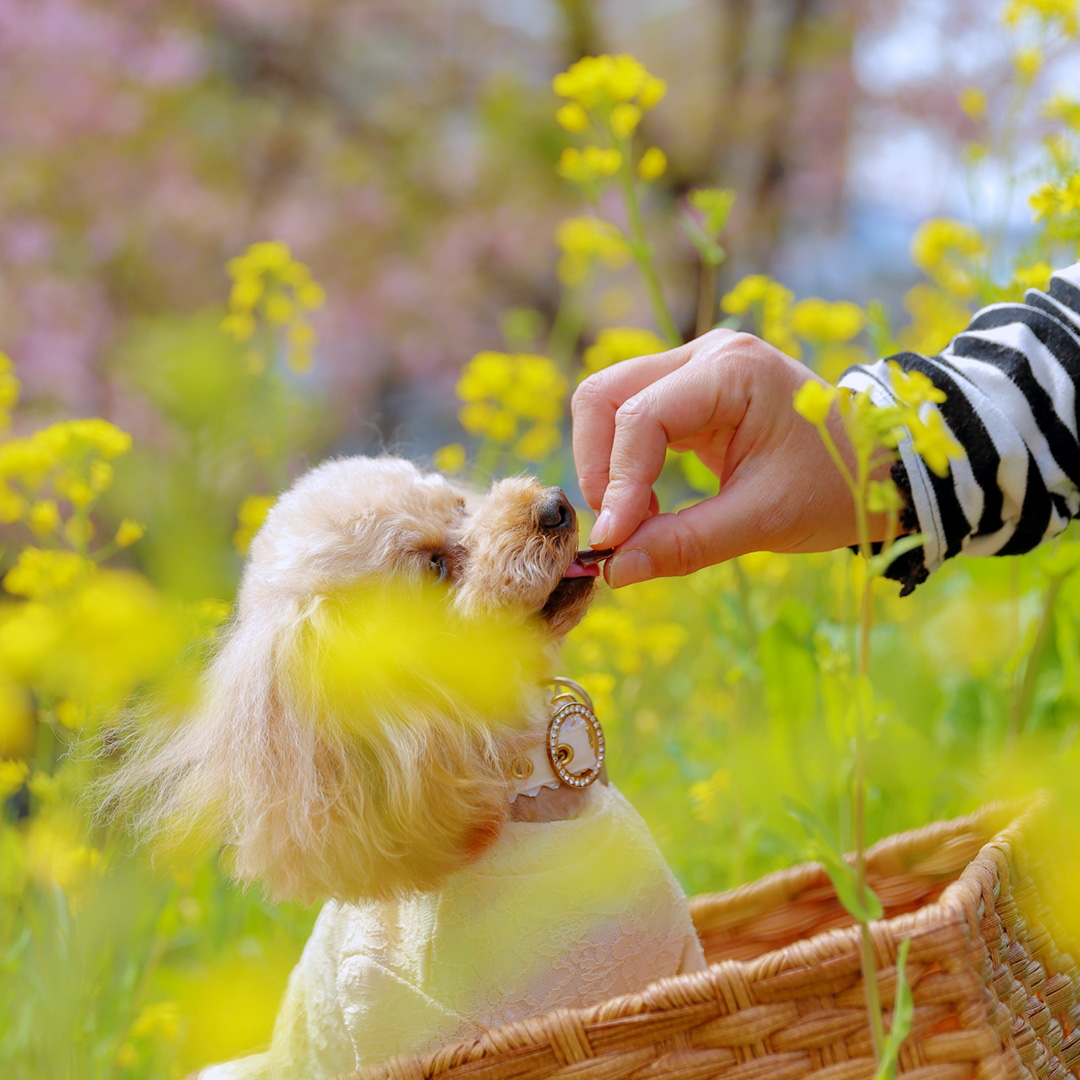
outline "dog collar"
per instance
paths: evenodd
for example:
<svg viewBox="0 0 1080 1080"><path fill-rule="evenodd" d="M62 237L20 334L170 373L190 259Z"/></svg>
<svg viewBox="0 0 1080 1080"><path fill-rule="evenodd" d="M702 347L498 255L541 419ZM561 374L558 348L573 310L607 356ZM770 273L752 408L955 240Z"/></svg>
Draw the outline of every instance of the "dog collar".
<svg viewBox="0 0 1080 1080"><path fill-rule="evenodd" d="M511 802L519 795L536 795L542 787L557 788L562 785L577 788L588 787L601 776L606 751L603 730L595 714L591 697L579 684L568 678L559 676L552 679L554 690L551 697L552 716L542 744L534 746L513 759L508 770L515 784L511 793Z"/></svg>

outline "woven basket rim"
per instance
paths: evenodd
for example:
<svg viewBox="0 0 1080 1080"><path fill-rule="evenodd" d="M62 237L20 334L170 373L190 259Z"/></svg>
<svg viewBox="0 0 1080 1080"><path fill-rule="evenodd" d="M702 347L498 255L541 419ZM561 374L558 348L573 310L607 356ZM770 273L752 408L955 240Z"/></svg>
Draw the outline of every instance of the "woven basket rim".
<svg viewBox="0 0 1080 1080"><path fill-rule="evenodd" d="M824 931L748 960L721 960L702 971L660 979L639 991L579 1009L559 1009L545 1015L509 1023L478 1037L427 1052L405 1054L344 1074L337 1080L423 1080L446 1070L480 1062L492 1054L526 1057L546 1045L559 1056L567 1039L579 1036L588 1044L585 1028L671 1010L714 1005L723 987L747 987L749 983L810 967L822 970L834 969L837 977L858 966L858 924ZM869 875L885 864L961 836L980 836L978 850L938 898L917 909L869 924L878 967L894 966L900 941L912 938L911 959L919 954L918 938L932 938L939 945L943 935L965 936L970 919L978 918L980 903L992 901L1019 838L1046 803L1041 796L1022 802L995 802L962 817L930 824L882 839L866 851ZM820 863L809 862L783 869L723 894L702 894L691 899L691 911L699 916L712 905L743 904L771 897L773 903L829 879ZM731 1012L750 1004L749 993L744 1001L730 1000Z"/></svg>

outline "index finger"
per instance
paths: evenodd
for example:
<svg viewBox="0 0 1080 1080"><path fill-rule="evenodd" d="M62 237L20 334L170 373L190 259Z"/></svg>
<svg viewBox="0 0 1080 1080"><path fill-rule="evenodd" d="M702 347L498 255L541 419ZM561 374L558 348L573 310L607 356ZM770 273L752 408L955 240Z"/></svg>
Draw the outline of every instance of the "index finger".
<svg viewBox="0 0 1080 1080"><path fill-rule="evenodd" d="M676 370L691 358L695 342L691 342L660 354L652 354L621 362L591 375L579 385L571 401L573 455L581 489L588 504L595 510L600 508L609 478L610 459L615 432L616 411L629 399L656 381Z"/></svg>

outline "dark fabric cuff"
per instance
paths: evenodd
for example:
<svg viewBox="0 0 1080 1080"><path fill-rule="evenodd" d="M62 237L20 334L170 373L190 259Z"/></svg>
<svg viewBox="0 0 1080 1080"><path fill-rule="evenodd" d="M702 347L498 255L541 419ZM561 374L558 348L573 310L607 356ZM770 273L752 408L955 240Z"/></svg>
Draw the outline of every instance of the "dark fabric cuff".
<svg viewBox="0 0 1080 1080"><path fill-rule="evenodd" d="M884 573L884 577L901 583L900 597L910 595L918 585L927 580L929 573L925 564L924 548L920 545L894 559ZM902 535L917 532L919 527L918 519L913 507L910 482L906 469L900 460L891 465L891 478L904 499L905 505L900 515L899 522ZM874 554L880 553L882 543L874 543L872 549ZM857 548L851 549L857 552Z"/></svg>

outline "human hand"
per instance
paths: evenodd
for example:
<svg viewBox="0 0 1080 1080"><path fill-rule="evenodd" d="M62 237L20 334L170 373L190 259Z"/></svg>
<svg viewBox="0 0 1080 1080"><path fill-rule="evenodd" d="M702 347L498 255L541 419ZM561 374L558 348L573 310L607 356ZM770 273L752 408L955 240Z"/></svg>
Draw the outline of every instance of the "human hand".
<svg viewBox="0 0 1080 1080"><path fill-rule="evenodd" d="M802 384L818 377L808 368L752 335L720 329L665 353L635 358L595 373L581 383L572 400L574 455L582 493L599 515L588 542L594 547L618 549L605 566L605 578L613 588L656 577L682 575L751 551L804 552L830 550L857 542L856 516L851 495L814 426L794 412L793 396ZM660 474L668 448L693 451L721 480L721 492L675 514L660 513L652 486ZM854 457L835 407L827 422L833 438L850 467Z"/></svg>

